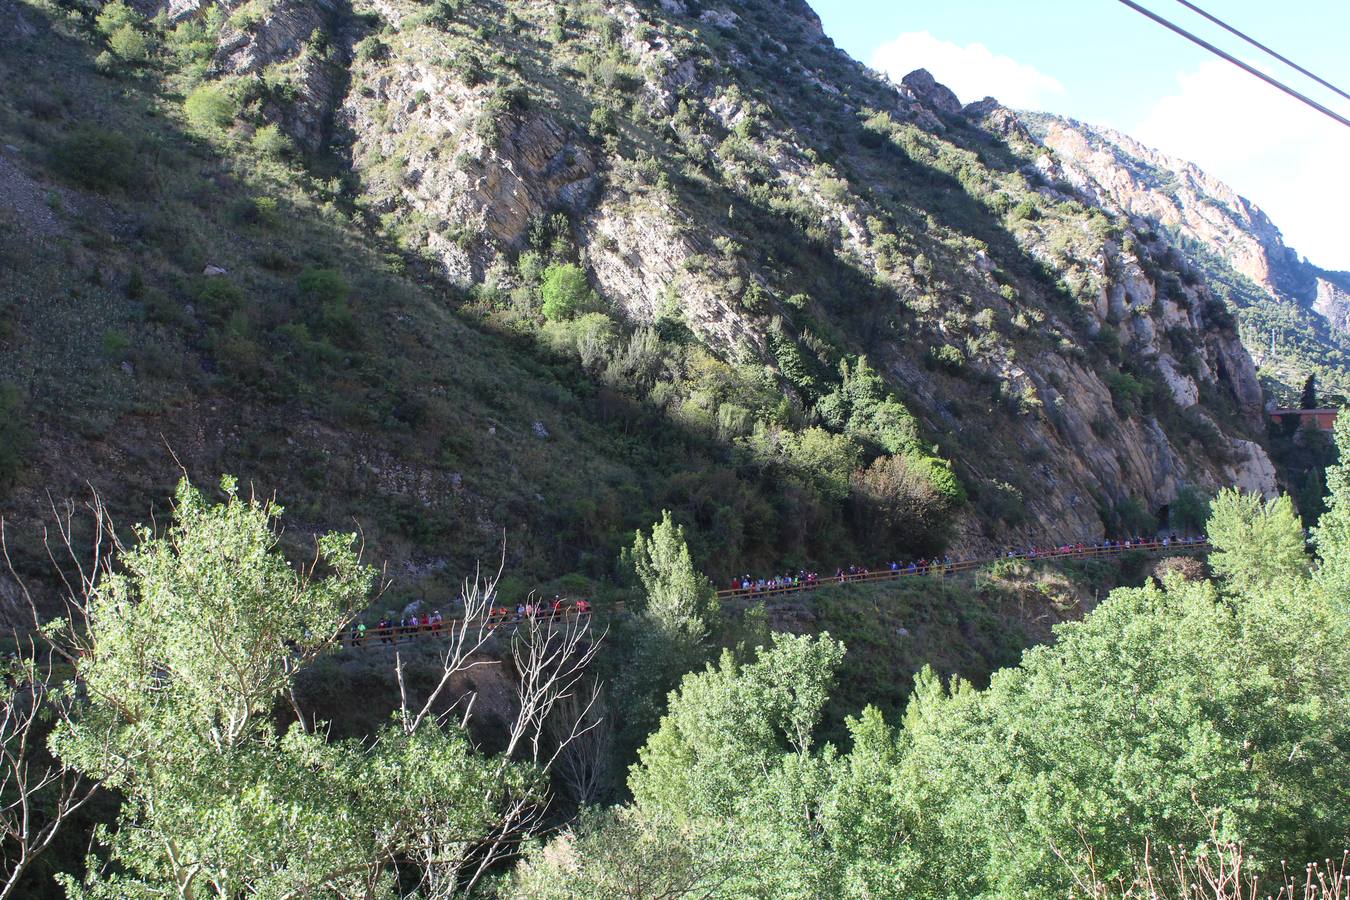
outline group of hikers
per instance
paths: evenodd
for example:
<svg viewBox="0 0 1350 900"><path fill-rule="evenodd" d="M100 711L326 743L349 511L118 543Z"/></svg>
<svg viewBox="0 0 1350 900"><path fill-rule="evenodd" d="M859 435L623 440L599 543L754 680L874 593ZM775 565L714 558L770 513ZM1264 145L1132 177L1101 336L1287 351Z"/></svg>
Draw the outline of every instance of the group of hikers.
<svg viewBox="0 0 1350 900"><path fill-rule="evenodd" d="M362 646L372 634L378 643L395 643L403 638L411 638L421 635L438 636L445 633L450 624L439 610L420 613L409 608L399 619L390 611L371 628L360 620L353 622L349 629L348 642L351 646ZM582 615L591 613L591 603L587 600L568 601L556 594L552 601L530 599L518 603L513 610L505 606L489 607L485 622L491 628L506 624L518 624L527 619L542 618L557 618L573 614Z"/></svg>
<svg viewBox="0 0 1350 900"><path fill-rule="evenodd" d="M732 580L731 593L755 593L788 591L803 588L813 588L819 584L818 573L801 570L797 575L787 574L754 580L748 575Z"/></svg>
<svg viewBox="0 0 1350 900"><path fill-rule="evenodd" d="M1207 543L1207 536L1181 537L1171 534L1161 537L1132 536L1121 539L1084 542L1047 547L1032 546L1022 550L1010 549L996 558L1019 559L1041 559L1053 557L1107 555L1134 550L1157 550L1173 546L1190 547ZM865 566L852 565L837 569L834 580L839 583L913 575L944 575L983 564L989 560L954 561L949 555L939 558L886 562L875 571ZM816 573L803 570L796 574L777 575L755 579L748 575L732 579L729 589L719 592L724 596L741 597L772 593L782 594L817 587L821 581Z"/></svg>
<svg viewBox="0 0 1350 900"><path fill-rule="evenodd" d="M1179 537L1173 533L1162 537L1148 537L1136 536L1115 540L1105 539L1099 542L1069 544L1045 548L1034 546L1022 551L1008 550L1005 558L1022 559L1031 559L1072 555L1094 555L1128 551L1133 549L1146 550L1156 550L1173 546L1190 547L1206 544L1208 540L1206 535Z"/></svg>
<svg viewBox="0 0 1350 900"><path fill-rule="evenodd" d="M1207 536L1181 537L1172 534L1162 537L1132 537L1045 547L1032 546L1022 550L1006 550L998 559L1036 559L1067 556L1088 556L1119 553L1131 550L1157 550L1173 546L1192 547L1207 543ZM444 633L449 623L439 610L420 613L410 607L399 619L390 611L372 628L361 621L354 622L349 629L348 644L362 646L372 635L380 643L395 643L401 639L425 635L435 636ZM988 560L953 561L949 555L939 558L887 562L875 572L865 566L838 567L834 579L838 583L913 575L936 575L940 577L958 570L982 564ZM518 602L513 610L505 606L491 606L485 619L489 627L520 623L529 619L591 614L591 603L585 599L569 601L557 595L550 601L531 599ZM821 581L819 573L804 570L755 579L748 574L732 580L730 589L719 592L725 596L751 596L770 593L781 594L818 587Z"/></svg>

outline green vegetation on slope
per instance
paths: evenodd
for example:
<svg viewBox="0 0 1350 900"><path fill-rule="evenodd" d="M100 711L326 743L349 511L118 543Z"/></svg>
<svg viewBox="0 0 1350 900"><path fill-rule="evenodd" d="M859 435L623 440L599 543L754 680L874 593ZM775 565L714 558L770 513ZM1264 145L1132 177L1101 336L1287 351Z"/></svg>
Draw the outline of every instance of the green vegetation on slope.
<svg viewBox="0 0 1350 900"><path fill-rule="evenodd" d="M0 223L0 263L7 280L0 380L10 439L0 460L0 490L35 525L46 487L73 494L91 470L117 512L134 511L167 494L177 458L193 472L232 470L257 483L288 483L293 516L307 527L356 519L373 547L410 565L395 587L397 600L442 594L449 586L435 573L493 555L504 528L514 569L522 580L569 571L604 581L623 538L665 506L696 528L698 557L729 568L835 559L878 547L923 550L940 545L945 528L930 515L924 529L878 535L857 523L855 505L896 501L875 487L845 504L858 458L903 450L937 479L936 509L961 501L958 484L918 441L913 420L862 361L835 360L833 406L842 421L831 434L807 426L763 367L721 359L692 342L676 320L641 330L605 318L568 268L574 250L556 227L540 221L537 281L526 280L529 329L504 328L477 293L468 319L453 311L461 298L371 239L343 181L324 174L330 161L279 151L268 123L274 101L297 95L280 72L251 80L205 80L215 32L225 27L220 6L172 27L114 3L98 13L59 3L26 3L19 10L36 35L0 34L0 73L11 87L0 100L0 137L21 149L3 161L6 187L32 201L25 216ZM148 35L147 56L121 57L109 39L130 27ZM551 298L556 319L546 326L541 306ZM669 404L672 381L689 403ZM317 40L307 53L331 59Z"/></svg>

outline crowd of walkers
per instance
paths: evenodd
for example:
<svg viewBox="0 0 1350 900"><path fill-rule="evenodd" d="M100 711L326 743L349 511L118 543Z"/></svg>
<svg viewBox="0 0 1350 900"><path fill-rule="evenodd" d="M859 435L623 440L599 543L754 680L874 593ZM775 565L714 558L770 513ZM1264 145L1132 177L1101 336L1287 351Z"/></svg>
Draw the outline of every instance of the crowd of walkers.
<svg viewBox="0 0 1350 900"><path fill-rule="evenodd" d="M1137 536L1120 539L1008 550L993 559L953 560L950 556L887 562L875 569L854 565L838 568L831 581L841 583L916 575L943 576L1001 559L1039 559L1072 556L1112 555L1133 550L1156 551L1174 547L1185 549L1207 544L1207 536L1182 537L1173 534L1162 537ZM410 607L400 618L389 612L370 628L361 620L352 624L346 642L353 646L361 646L369 640L390 644L422 635L433 636L443 635L457 618L446 619L439 610L420 613ZM591 603L586 599L570 601L556 595L551 601L531 599L517 603L514 609L504 606L492 606L484 620L489 627L519 624L527 620L591 614ZM731 580L730 589L718 592L722 596L740 597L773 594L778 595L815 589L823 582L818 572L803 570L753 579L749 574Z"/></svg>
<svg viewBox="0 0 1350 900"><path fill-rule="evenodd" d="M1114 540L1109 539L1098 542L1067 544L1049 547L1032 547L1019 551L1010 550L1006 552L1006 558L1027 559L1080 555L1097 555L1128 551L1133 549L1148 550L1157 550L1175 546L1183 548L1206 544L1208 540L1206 535L1191 537L1179 537L1174 534L1161 537L1151 537L1137 536Z"/></svg>
<svg viewBox="0 0 1350 900"><path fill-rule="evenodd" d="M1207 536L1181 537L1171 534L1160 537L1139 536L1045 547L1033 546L1022 549L1009 549L994 559L1040 559L1070 556L1112 555L1133 550L1156 551L1171 547L1188 548L1207 543ZM875 569L854 565L838 568L832 580L838 583L883 579L911 575L929 575L942 576L988 563L989 559L955 561L949 556L901 561L888 561ZM798 573L756 578L746 575L732 579L729 589L718 592L721 596L744 597L765 594L783 594L812 589L820 584L820 575L803 570Z"/></svg>
<svg viewBox="0 0 1350 900"><path fill-rule="evenodd" d="M403 639L424 635L434 637L444 634L455 620L448 620L437 610L422 613L409 609L399 618L389 611L371 628L362 621L352 622L346 642L352 646L361 646L371 639L382 644L391 644ZM517 625L529 619L544 618L551 619L574 615L588 615L591 611L591 603L585 599L570 601L556 595L552 601L530 599L517 604L514 609L504 606L491 606L484 621L489 628L505 625Z"/></svg>

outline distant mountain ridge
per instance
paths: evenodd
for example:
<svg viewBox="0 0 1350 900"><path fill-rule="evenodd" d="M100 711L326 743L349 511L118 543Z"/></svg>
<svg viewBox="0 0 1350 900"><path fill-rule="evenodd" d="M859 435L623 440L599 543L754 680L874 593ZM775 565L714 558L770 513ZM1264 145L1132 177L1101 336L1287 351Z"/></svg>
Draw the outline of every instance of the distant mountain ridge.
<svg viewBox="0 0 1350 900"><path fill-rule="evenodd" d="M1257 286L1270 302L1287 308L1307 333L1299 337L1321 345L1334 381L1344 391L1350 328L1350 273L1319 268L1286 244L1282 234L1266 213L1229 185L1193 164L1158 151L1118 131L1044 113L1019 113L1031 132L1056 156L1050 170L1103 208L1158 226L1180 240L1201 267L1213 275L1216 260ZM1277 330L1277 356L1281 324L1257 313L1247 317L1249 347L1257 357L1267 356L1271 328ZM1240 289L1237 306L1248 306L1262 299ZM1284 358L1289 378L1298 378L1299 360ZM1312 318L1299 315L1293 308L1310 311L1325 319L1325 328ZM1304 358L1301 368L1307 370L1310 360Z"/></svg>

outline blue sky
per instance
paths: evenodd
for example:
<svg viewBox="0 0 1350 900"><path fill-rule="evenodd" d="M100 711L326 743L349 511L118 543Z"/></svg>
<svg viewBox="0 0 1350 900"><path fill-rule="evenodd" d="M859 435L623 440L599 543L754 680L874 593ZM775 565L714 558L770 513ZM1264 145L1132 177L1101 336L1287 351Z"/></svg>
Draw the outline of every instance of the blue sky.
<svg viewBox="0 0 1350 900"><path fill-rule="evenodd" d="M1114 0L897 0L811 0L829 35L848 53L897 79L914 68L925 67L967 102L992 94L1009 106L1050 111L1121 130L1159 149L1195 162L1262 207L1285 234L1286 242L1320 266L1350 270L1350 128L1339 125L1175 35ZM1344 89L1350 92L1350 0L1191 0ZM1171 0L1139 0L1145 5L1350 117L1350 103L1263 56Z"/></svg>

